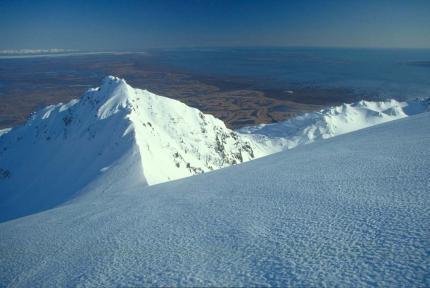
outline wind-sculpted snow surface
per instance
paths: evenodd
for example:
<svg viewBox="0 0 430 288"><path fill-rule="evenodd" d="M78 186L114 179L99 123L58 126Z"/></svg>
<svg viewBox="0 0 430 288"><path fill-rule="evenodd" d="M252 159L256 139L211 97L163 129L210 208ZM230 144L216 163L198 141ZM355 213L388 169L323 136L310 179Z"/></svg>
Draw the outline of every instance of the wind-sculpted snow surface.
<svg viewBox="0 0 430 288"><path fill-rule="evenodd" d="M91 287L190 286L284 286L304 287L327 286L359 287L368 286L393 287L428 287L430 283L429 271L430 229L430 112L387 123L273 155L253 161L197 176L152 186L143 185L118 189L122 193L100 193L97 186L71 203L37 214L0 224L0 286L23 287L66 287L82 286Z"/></svg>
<svg viewBox="0 0 430 288"><path fill-rule="evenodd" d="M288 120L277 123L246 127L239 129L238 132L250 135L255 141L263 143L276 150L289 149L293 148L299 145L306 144L319 140L329 138L386 122L395 120L429 111L430 99L414 100L406 102L401 102L394 100L390 100L378 102L366 101L361 101L350 104L344 104L340 106L327 108L317 112L308 113Z"/></svg>
<svg viewBox="0 0 430 288"><path fill-rule="evenodd" d="M1 133L0 140L0 221L11 219L54 207L72 199L94 183L103 184L104 190L144 183L150 185L189 176L243 162L269 153L239 134L226 128L223 122L175 100L156 95L145 90L135 89L129 86L124 80L109 76L104 79L100 88L91 89L78 100L73 100L66 104L51 105L34 114L25 125Z"/></svg>

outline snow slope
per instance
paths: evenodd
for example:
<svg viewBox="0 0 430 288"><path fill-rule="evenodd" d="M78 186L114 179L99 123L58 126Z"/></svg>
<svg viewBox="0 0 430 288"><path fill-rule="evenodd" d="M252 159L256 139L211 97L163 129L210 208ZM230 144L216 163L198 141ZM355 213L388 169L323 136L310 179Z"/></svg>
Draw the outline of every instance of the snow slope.
<svg viewBox="0 0 430 288"><path fill-rule="evenodd" d="M238 132L250 135L255 141L263 143L277 150L290 149L303 144L307 144L318 140L325 139L340 135L375 125L395 120L429 111L430 103L430 99L414 100L406 102L401 102L394 100L390 100L378 102L366 101L361 101L350 104L344 104L340 106L327 108L317 112L308 113L285 121L271 124L263 124L256 126L245 127L238 130Z"/></svg>
<svg viewBox="0 0 430 288"><path fill-rule="evenodd" d="M235 132L226 128L223 122L175 100L156 95L145 90L135 89L129 86L124 80L110 76L105 78L99 88L91 89L78 100L73 100L66 104L51 105L34 114L25 125L13 129L0 136L0 221L11 219L47 209L68 201L97 183L99 190L122 188L135 185L151 185L200 173L243 162L269 153Z"/></svg>
<svg viewBox="0 0 430 288"><path fill-rule="evenodd" d="M245 128L239 133L229 130L222 121L175 100L156 95L145 90L135 89L128 85L124 80L110 76L105 78L99 88L91 89L79 99L73 100L66 104L51 105L35 113L24 126L0 131L0 222L42 211L72 200L79 195L95 188L104 194L110 191L114 193L126 188L138 185L152 185L226 167L304 144L361 129L369 126L428 111L429 101L398 102L393 100L382 102L360 102L331 108L315 113L311 113L280 123Z"/></svg>
<svg viewBox="0 0 430 288"><path fill-rule="evenodd" d="M430 285L429 269L430 229L430 112L357 131L213 172L152 186L139 185L121 189L120 193L107 193L101 198L96 186L67 204L47 211L0 224L0 286L21 287L46 287L83 286L87 287L150 286L305 286L339 286L424 287Z"/></svg>

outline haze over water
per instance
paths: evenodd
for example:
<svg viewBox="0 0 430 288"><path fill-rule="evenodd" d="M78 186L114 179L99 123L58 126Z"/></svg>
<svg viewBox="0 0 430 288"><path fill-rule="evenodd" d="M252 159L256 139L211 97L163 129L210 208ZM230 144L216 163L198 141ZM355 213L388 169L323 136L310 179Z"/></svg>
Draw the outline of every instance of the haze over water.
<svg viewBox="0 0 430 288"><path fill-rule="evenodd" d="M255 88L286 89L303 86L326 88L335 88L350 89L357 94L357 99L364 97L372 99L384 99L388 98L403 99L410 99L418 97L430 97L430 49L370 49L336 48L212 48L208 49L173 49L151 52L163 63L203 76L210 76L240 78L251 80Z"/></svg>

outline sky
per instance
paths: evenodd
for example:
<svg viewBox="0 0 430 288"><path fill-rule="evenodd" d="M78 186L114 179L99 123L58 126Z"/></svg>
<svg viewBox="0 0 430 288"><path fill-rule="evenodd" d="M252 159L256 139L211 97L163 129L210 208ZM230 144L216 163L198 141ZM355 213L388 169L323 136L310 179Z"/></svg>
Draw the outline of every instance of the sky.
<svg viewBox="0 0 430 288"><path fill-rule="evenodd" d="M87 0L0 0L0 49L44 49L55 48L85 50L135 50L151 48L244 46L290 46L408 48L430 48L430 0L353 0L302 0L294 1L282 0L248 1L236 0L227 1L217 0L181 0L171 1L119 0L115 1Z"/></svg>

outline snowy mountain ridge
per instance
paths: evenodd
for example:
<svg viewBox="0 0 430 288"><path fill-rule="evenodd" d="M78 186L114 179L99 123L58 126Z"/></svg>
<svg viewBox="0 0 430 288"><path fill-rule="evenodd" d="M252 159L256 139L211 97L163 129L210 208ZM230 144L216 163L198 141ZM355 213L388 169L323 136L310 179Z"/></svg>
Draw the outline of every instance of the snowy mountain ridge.
<svg viewBox="0 0 430 288"><path fill-rule="evenodd" d="M418 114L430 111L430 99L419 99L411 101L399 101L392 99L389 100L376 102L363 100L358 102L327 108L317 112L306 113L297 117L276 123L245 127L236 131L240 133L247 134L255 141L271 147L275 150L291 149L299 145L306 144L319 140L326 139L372 126Z"/></svg>
<svg viewBox="0 0 430 288"><path fill-rule="evenodd" d="M73 100L66 104L51 105L33 114L25 125L13 129L0 137L0 175L4 175L0 181L0 210L6 211L11 210L15 216L22 215L57 205L73 198L86 187L94 182L99 183L99 190L113 190L117 187L126 187L134 185L151 185L225 167L260 157L269 153L239 134L226 128L223 122L175 100L156 95L145 90L135 89L128 85L124 80L110 76L105 78L99 88L91 89L78 100Z"/></svg>
<svg viewBox="0 0 430 288"><path fill-rule="evenodd" d="M101 87L91 89L80 98L64 104L51 105L33 114L25 125L0 131L0 222L58 206L90 191L93 196L108 192L117 193L129 187L152 185L230 166L304 144L346 133L373 125L428 111L429 101L400 102L393 100L382 102L372 102L362 101L307 114L283 122L244 128L236 132L228 129L222 121L178 101L154 94L146 90L134 89L123 80L109 75L102 82Z"/></svg>

